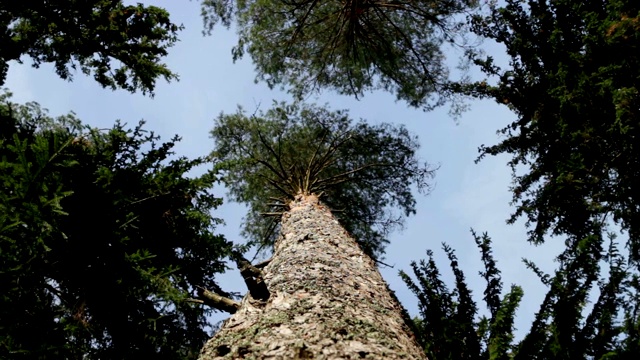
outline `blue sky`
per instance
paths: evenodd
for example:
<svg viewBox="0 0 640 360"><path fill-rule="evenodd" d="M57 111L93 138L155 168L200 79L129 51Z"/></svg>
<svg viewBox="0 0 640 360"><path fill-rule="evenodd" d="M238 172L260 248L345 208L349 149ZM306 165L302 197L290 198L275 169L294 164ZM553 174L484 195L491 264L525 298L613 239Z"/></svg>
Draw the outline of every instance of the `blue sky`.
<svg viewBox="0 0 640 360"><path fill-rule="evenodd" d="M408 272L410 261L424 258L426 249L433 249L448 283L453 284L447 261L440 248L443 241L454 248L476 298L481 300L485 284L477 272L482 269L479 253L469 232L472 227L479 233L488 231L494 242L494 253L502 272L506 290L513 283L523 286L525 293L516 323L520 335L527 329L546 291L535 276L520 262L523 257L533 260L544 270L550 272L556 267L552 260L562 247L562 241L556 240L542 246L532 246L525 241L525 229L522 223L508 226L505 222L511 212L509 191L510 175L506 157L488 158L474 165L478 146L499 141L496 131L512 121L516 115L490 101L472 102L472 108L456 122L442 109L428 113L408 108L405 103L396 102L393 95L381 92L368 94L360 100L325 92L317 99L317 103L328 103L332 109L349 109L352 118L363 118L373 123L387 122L404 124L419 137L422 146L419 154L422 159L441 166L436 175L434 192L427 196L418 195L417 215L407 218L405 230L391 234L385 262L396 267L379 269L411 315L418 315L417 301L397 275L398 270L403 269ZM78 72L73 82L65 82L56 76L51 65L33 69L25 57L25 66L12 63L5 86L14 93L13 102L37 101L54 116L74 111L83 122L101 128L111 127L117 118L134 127L141 118L147 121L147 129L155 131L166 141L176 133L184 139L176 147L177 154L194 157L209 153L214 145L208 134L213 125L213 119L221 112L233 112L239 104L248 109L268 109L273 99L288 100L288 94L270 90L263 84L255 84L253 66L248 58L233 64L230 51L236 40L235 32L219 28L210 37L203 37L199 1L153 1L169 10L175 22L185 24L179 43L171 49L166 62L181 78L179 82L167 83L159 81L154 98L125 92L102 89L97 83ZM235 203L226 203L214 213L227 223L219 230L232 240L241 241L239 227L246 208ZM234 268L218 279L225 290L243 292L247 289ZM488 51L498 58L503 57L498 47L492 46ZM224 319L227 315L219 313L212 318L212 322ZM217 194L224 195L224 189L217 189Z"/></svg>

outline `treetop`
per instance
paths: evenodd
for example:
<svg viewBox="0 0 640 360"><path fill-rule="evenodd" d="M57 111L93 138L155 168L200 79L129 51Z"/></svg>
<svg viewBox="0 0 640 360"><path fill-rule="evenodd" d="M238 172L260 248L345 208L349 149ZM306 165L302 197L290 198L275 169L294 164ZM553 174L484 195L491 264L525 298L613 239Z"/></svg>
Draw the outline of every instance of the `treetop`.
<svg viewBox="0 0 640 360"><path fill-rule="evenodd" d="M240 107L235 114L220 114L211 133L216 145L212 154L232 199L249 205L251 209L244 223L244 233L254 244L269 245L273 243L280 216L297 194L316 194L331 208L346 228L370 254L382 254L388 231L402 223L402 217L415 213L415 200L412 193L412 185L426 193L429 189L428 180L434 175L434 169L427 164L419 161L416 153L419 146L417 140L405 127L387 124L369 125L363 120L353 121L346 110L331 111L325 107L295 103L275 103L271 109L249 114ZM393 208L400 208L404 214L397 215Z"/></svg>

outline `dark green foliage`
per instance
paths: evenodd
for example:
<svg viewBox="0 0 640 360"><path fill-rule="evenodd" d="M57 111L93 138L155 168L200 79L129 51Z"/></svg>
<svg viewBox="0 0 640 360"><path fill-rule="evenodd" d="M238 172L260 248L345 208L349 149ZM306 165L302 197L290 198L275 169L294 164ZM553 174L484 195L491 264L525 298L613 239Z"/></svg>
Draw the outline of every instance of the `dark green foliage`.
<svg viewBox="0 0 640 360"><path fill-rule="evenodd" d="M230 115L220 114L212 133L215 143L214 157L219 161L217 168L224 172L224 179L234 200L248 204L251 210L245 221L244 232L252 244L271 245L275 237L280 215L289 201L299 194L317 194L332 209L347 231L353 235L368 254L377 256L383 253L387 232L396 225L402 224L402 217L415 212L415 200L411 192L411 184L416 185L419 190L428 191L427 181L433 174L433 170L416 159L417 139L403 127L386 124L371 126L363 121L353 122L345 111L330 111L322 107L294 104L275 104L273 109L249 116L241 109ZM399 206L405 214L396 214L392 209Z"/></svg>
<svg viewBox="0 0 640 360"><path fill-rule="evenodd" d="M435 262L431 250L427 251L428 263L423 260L419 264L412 262L412 269L418 284L408 275L401 270L400 274L407 285L418 297L421 317L417 322L418 337L429 359L507 359L513 347L512 343L514 315L522 296L522 290L517 286L512 286L511 291L505 295L503 299L499 299L502 287L502 283L490 250L490 238L485 234L481 237L473 233L475 240L481 251L486 270L480 274L488 281L484 299L490 309L491 317L482 317L476 322L477 306L468 287L453 250L444 243L443 247L455 277L455 289L449 290L441 279L441 275Z"/></svg>
<svg viewBox="0 0 640 360"><path fill-rule="evenodd" d="M233 23L238 27L239 41L233 52L234 59L239 59L247 51L256 65L257 79L265 81L272 87L279 84L291 87L295 94L302 95L321 87L333 89L340 93L360 96L371 89L382 89L395 93L398 98L407 101L411 106L431 108L442 104L449 94L445 86L448 73L442 48L444 43L457 41L462 30L461 14L476 6L477 0L412 1L406 0L389 1L371 0L252 0L248 1L218 0L202 0L202 6L206 30L210 33L218 22L228 27Z"/></svg>
<svg viewBox="0 0 640 360"><path fill-rule="evenodd" d="M618 252L613 238L607 252L607 258L603 258L604 250L602 244L604 239L600 236L593 235L578 241L567 241L567 249L557 258L559 268L552 277L542 275L549 290L537 314L530 331L521 343L517 358L528 359L547 358L568 359L592 357L598 360L607 354L625 352L624 347L618 343L626 330L619 322L619 318L624 311L623 300L628 297L627 291L636 292L623 283L632 276L624 264L623 258ZM597 284L600 295L593 303L591 310L585 315L589 301L589 293ZM602 260L609 263L608 278L599 280ZM542 274L532 263L527 261L527 265L537 273ZM635 305L628 303L633 307L640 305L637 301Z"/></svg>
<svg viewBox="0 0 640 360"><path fill-rule="evenodd" d="M515 121L500 131L504 140L493 146L481 147L481 156L506 153L512 155L511 165L514 169L513 200L517 207L511 222L524 215L532 225L529 241L541 242L546 234L566 234L580 239L598 232L598 224L608 216L629 233L629 243L633 261L640 260L640 193L634 190L640 177L640 160L637 141L640 129L640 2L628 0L594 1L568 0L508 0L493 8L487 17L475 17L475 32L506 46L510 62L506 68L496 67L492 58L474 57L486 75L498 80L494 87L481 82L475 89L480 96L488 96L509 107L518 116Z"/></svg>
<svg viewBox="0 0 640 360"><path fill-rule="evenodd" d="M72 114L53 119L34 102L22 106L9 104L3 94L0 114L0 359L112 359L147 358L182 359L195 358L207 337L205 310L186 301L196 284L217 290L213 277L226 269L220 259L226 254L230 244L212 231L219 220L209 215L221 202L208 191L215 179L211 173L195 178L187 178L186 173L205 162L201 159L172 158L171 150L177 138L167 143L158 143L158 138L139 127L127 131L119 122L111 130L101 131L83 126Z"/></svg>
<svg viewBox="0 0 640 360"><path fill-rule="evenodd" d="M512 285L511 290L500 299L502 284L500 273L491 254L491 241L487 234L479 236L472 232L481 253L485 270L479 273L487 282L484 300L490 316L477 317L477 306L472 297L452 250L444 244L456 281L455 290L449 290L442 281L431 251L427 251L429 262L412 263L413 272L418 283L402 271L401 276L419 300L420 318L416 319L418 339L424 347L427 355L431 360L448 359L626 359L635 357L640 345L638 331L640 324L640 290L637 273L625 266L625 257L619 254L613 234L608 249L602 249L603 237L593 235L578 241L567 241L567 248L557 259L560 265L553 276L546 275L530 261L524 261L542 280L549 290L526 336L514 344L514 325L515 312L524 293L519 286ZM597 291L597 298L589 299L594 287ZM602 276L602 266L608 264L606 275Z"/></svg>
<svg viewBox="0 0 640 360"><path fill-rule="evenodd" d="M4 84L10 60L19 61L25 55L31 58L35 67L43 63L53 63L57 74L64 79L72 79L74 70L79 69L82 73L93 76L100 85L113 89L120 88L133 92L139 90L151 94L159 77L169 80L178 78L160 60L167 54L167 49L177 41L176 35L180 27L172 23L167 12L155 6L133 5L124 5L121 0L66 0L30 1L1 1L0 6L0 86Z"/></svg>

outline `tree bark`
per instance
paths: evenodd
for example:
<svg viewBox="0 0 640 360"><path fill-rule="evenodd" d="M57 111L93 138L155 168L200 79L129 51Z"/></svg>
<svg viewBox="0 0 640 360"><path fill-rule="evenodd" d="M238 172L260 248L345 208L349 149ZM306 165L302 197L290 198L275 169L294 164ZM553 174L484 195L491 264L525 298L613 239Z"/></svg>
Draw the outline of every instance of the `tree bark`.
<svg viewBox="0 0 640 360"><path fill-rule="evenodd" d="M299 195L289 206L289 210L283 214L280 235L274 246L274 253L271 261L262 271L271 296L265 301L253 299L250 294L245 295L239 310L226 321L219 332L203 347L200 360L225 359L413 359L425 359L424 351L418 346L407 322L406 314L390 291L371 258L364 254L331 213L314 195Z"/></svg>

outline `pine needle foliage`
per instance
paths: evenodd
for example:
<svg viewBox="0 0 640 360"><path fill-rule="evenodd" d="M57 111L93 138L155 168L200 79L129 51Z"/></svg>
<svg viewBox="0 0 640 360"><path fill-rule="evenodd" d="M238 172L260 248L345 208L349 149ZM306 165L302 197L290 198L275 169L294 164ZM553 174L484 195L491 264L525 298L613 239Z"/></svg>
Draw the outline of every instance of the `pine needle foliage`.
<svg viewBox="0 0 640 360"><path fill-rule="evenodd" d="M477 0L414 1L410 0L249 0L202 0L202 8L206 32L211 33L215 25L220 23L228 28L234 23L240 39L232 52L235 61L248 52L256 66L257 80L265 81L270 86L285 85L298 95L304 95L316 89L327 88L343 94L362 96L367 90L382 89L395 93L397 98L408 102L411 106L429 109L442 104L448 95L446 87L448 72L442 47L444 43L460 41L464 22L462 14L477 6Z"/></svg>
<svg viewBox="0 0 640 360"><path fill-rule="evenodd" d="M354 122L345 110L331 111L324 107L300 104L275 103L271 109L251 115L240 108L235 114L220 114L211 133L216 145L212 155L233 200L247 204L250 209L244 224L244 233L252 244L268 246L272 244L276 236L280 216L289 202L298 194L315 194L320 196L369 255L378 256L383 253L387 232L402 224L403 217L415 213L415 199L412 193L412 186L423 192L429 191L428 180L434 175L434 169L417 159L418 141L405 127L386 124L370 125L363 121ZM397 214L393 208L400 208L403 213Z"/></svg>
<svg viewBox="0 0 640 360"><path fill-rule="evenodd" d="M455 279L455 287L451 291L441 279L441 274L433 257L433 251L427 251L428 261L412 262L411 267L417 283L406 273L400 270L400 275L411 291L418 296L421 317L416 320L418 331L418 339L424 346L426 355L431 359L507 359L512 350L513 326L514 315L522 297L522 288L513 285L511 289L501 300L502 282L490 249L491 239L485 234L479 236L473 232L474 239L481 250L485 271L480 273L487 281L484 299L491 313L490 319L484 316L477 319L478 307L467 284L453 249L443 243L443 248L449 260Z"/></svg>
<svg viewBox="0 0 640 360"><path fill-rule="evenodd" d="M538 275L548 291L528 331L522 339L516 342L514 323L516 312L524 293L520 286L512 285L509 291L500 298L503 286L499 270L491 252L491 240L486 233L479 236L472 229L472 234L481 254L485 269L479 273L486 281L484 301L490 316L479 316L477 303L473 299L452 248L443 245L455 278L455 288L450 291L444 283L431 251L427 251L428 261L412 262L413 277L401 271L401 276L409 288L418 297L420 314L415 320L418 339L424 347L427 356L431 359L625 359L636 356L640 344L638 334L640 322L640 296L637 271L628 265L628 258L620 254L614 234L608 234L609 246L605 249L606 237L594 235L578 240L568 240L566 250L557 257L558 268L553 275L544 274L532 261L524 260L526 265Z"/></svg>
<svg viewBox="0 0 640 360"><path fill-rule="evenodd" d="M194 359L207 339L205 309L186 301L197 284L216 290L215 275L226 269L222 260L229 248L228 241L213 232L219 221L209 213L222 202L208 191L215 179L210 172L190 179L185 173L205 163L203 159L173 158L171 150L178 138L165 143L158 143L158 137L144 130L142 124L130 131L118 122L111 130L102 131L84 126L73 114L52 118L34 102L23 105L10 104L5 93L0 107L0 359L128 359L139 358Z"/></svg>
<svg viewBox="0 0 640 360"><path fill-rule="evenodd" d="M30 58L34 67L47 63L53 64L57 75L66 80L71 80L78 69L85 75L92 75L101 86L112 89L121 88L131 92L139 91L152 94L158 77L168 81L178 78L161 60L167 55L167 49L177 41L177 33L182 27L172 23L167 11L156 6L124 5L121 0L50 0L45 2L39 1L1 1L0 6L0 86L4 85L10 61L22 62L25 56Z"/></svg>
<svg viewBox="0 0 640 360"><path fill-rule="evenodd" d="M544 241L546 235L564 235L581 239L598 232L599 223L611 218L628 233L629 248L633 260L640 260L640 199L635 187L640 174L640 159L637 144L640 114L640 2L627 0L593 1L569 0L508 0L494 4L487 15L474 17L474 31L481 36L504 45L510 63L499 67L491 56L474 55L474 59L487 77L487 81L476 84L475 91L509 107L518 118L499 132L503 138L498 144L480 147L481 157L488 155L510 154L513 171L513 202L517 207L509 222L524 217L530 227L529 240L538 243Z"/></svg>

